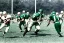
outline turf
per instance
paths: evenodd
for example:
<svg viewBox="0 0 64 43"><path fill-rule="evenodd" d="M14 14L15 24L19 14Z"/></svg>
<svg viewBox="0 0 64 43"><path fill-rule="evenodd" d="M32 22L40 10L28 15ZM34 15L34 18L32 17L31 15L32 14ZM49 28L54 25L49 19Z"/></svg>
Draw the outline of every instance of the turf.
<svg viewBox="0 0 64 43"><path fill-rule="evenodd" d="M35 28L34 25L32 29L30 33L29 31L24 38L22 35L23 35L23 32L20 32L20 28L19 30L18 25L17 23L11 23L10 29L9 30L7 34L3 37L3 34L2 34L5 29L4 27L2 30L2 32L0 32L0 43L64 43L64 37L59 37L54 27L53 23L51 23L47 28L46 24L47 26L47 21L43 21L40 27L41 27L40 32L39 30L39 35L38 36L34 35ZM62 25L62 35L64 35L64 22ZM24 32L24 29L23 30Z"/></svg>

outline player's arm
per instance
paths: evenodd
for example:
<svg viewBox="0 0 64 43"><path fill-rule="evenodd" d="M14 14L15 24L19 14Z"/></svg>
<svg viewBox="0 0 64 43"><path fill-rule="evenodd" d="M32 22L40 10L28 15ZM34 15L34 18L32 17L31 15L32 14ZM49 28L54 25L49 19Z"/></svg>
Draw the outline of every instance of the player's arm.
<svg viewBox="0 0 64 43"><path fill-rule="evenodd" d="M20 20L23 21L24 21L24 19Z"/></svg>
<svg viewBox="0 0 64 43"><path fill-rule="evenodd" d="M20 17L16 16L16 20L17 22L20 21Z"/></svg>
<svg viewBox="0 0 64 43"><path fill-rule="evenodd" d="M17 20L20 20L20 17L17 16L17 18L16 16Z"/></svg>
<svg viewBox="0 0 64 43"><path fill-rule="evenodd" d="M20 21L24 21L24 18L21 18Z"/></svg>
<svg viewBox="0 0 64 43"><path fill-rule="evenodd" d="M47 25L48 27L51 21L50 18Z"/></svg>
<svg viewBox="0 0 64 43"><path fill-rule="evenodd" d="M63 23L63 18L61 18L61 19Z"/></svg>

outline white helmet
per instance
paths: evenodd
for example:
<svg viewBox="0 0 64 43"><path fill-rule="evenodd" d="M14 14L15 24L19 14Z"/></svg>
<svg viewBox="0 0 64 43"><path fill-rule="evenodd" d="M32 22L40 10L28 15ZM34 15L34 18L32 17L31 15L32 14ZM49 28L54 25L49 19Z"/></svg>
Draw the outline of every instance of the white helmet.
<svg viewBox="0 0 64 43"><path fill-rule="evenodd" d="M25 13L25 10L24 10L21 12Z"/></svg>
<svg viewBox="0 0 64 43"><path fill-rule="evenodd" d="M26 13L29 14L29 12Z"/></svg>
<svg viewBox="0 0 64 43"><path fill-rule="evenodd" d="M57 15L60 13L56 12L56 16Z"/></svg>
<svg viewBox="0 0 64 43"><path fill-rule="evenodd" d="M7 18L11 18L11 15L7 15Z"/></svg>
<svg viewBox="0 0 64 43"><path fill-rule="evenodd" d="M6 14L6 11L3 11L3 14Z"/></svg>
<svg viewBox="0 0 64 43"><path fill-rule="evenodd" d="M63 11L60 12L63 13Z"/></svg>
<svg viewBox="0 0 64 43"><path fill-rule="evenodd" d="M1 12L0 12L1 15L3 13Z"/></svg>
<svg viewBox="0 0 64 43"><path fill-rule="evenodd" d="M20 12L16 13L19 14L20 14Z"/></svg>

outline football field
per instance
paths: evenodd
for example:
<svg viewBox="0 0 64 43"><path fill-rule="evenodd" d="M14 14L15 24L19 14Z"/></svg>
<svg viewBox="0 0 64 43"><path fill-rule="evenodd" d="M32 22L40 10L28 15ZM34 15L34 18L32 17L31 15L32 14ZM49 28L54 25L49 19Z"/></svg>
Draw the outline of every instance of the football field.
<svg viewBox="0 0 64 43"><path fill-rule="evenodd" d="M21 36L23 35L23 32L20 32L20 28L19 30L18 25L17 23L11 23L10 28L7 34L6 33L4 37L3 38L3 34L2 34L5 29L4 27L2 30L2 32L0 32L0 43L64 43L64 37L60 37L58 35L54 27L53 23L51 23L47 28L47 24L48 22L47 21L43 21L41 25L41 28L38 35L39 36L36 36L34 35L35 29L34 25L31 31L27 33L25 37ZM62 35L64 36L64 22L62 25ZM22 28L23 30L24 32L24 27Z"/></svg>

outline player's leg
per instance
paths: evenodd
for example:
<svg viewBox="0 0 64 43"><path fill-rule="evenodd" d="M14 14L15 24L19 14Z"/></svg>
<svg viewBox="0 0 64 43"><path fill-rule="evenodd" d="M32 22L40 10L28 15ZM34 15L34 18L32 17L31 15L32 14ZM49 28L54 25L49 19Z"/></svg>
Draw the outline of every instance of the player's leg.
<svg viewBox="0 0 64 43"><path fill-rule="evenodd" d="M26 27L25 30L23 34L23 38L25 36L28 31Z"/></svg>
<svg viewBox="0 0 64 43"><path fill-rule="evenodd" d="M10 27L8 26L7 26L3 34L3 36L7 33Z"/></svg>
<svg viewBox="0 0 64 43"><path fill-rule="evenodd" d="M60 20L60 25L59 29L60 27L60 33L61 31L61 27L63 22L64 21Z"/></svg>
<svg viewBox="0 0 64 43"><path fill-rule="evenodd" d="M29 32L31 29L33 22L31 20L30 24L28 24L27 28L26 28L24 33L23 36L25 36L27 32Z"/></svg>
<svg viewBox="0 0 64 43"><path fill-rule="evenodd" d="M40 29L40 25L36 25L35 35L36 34L37 35Z"/></svg>
<svg viewBox="0 0 64 43"><path fill-rule="evenodd" d="M59 30L61 33L61 23L59 26Z"/></svg>
<svg viewBox="0 0 64 43"><path fill-rule="evenodd" d="M34 23L33 21L29 22L28 25L27 30L30 31L31 31L32 27Z"/></svg>
<svg viewBox="0 0 64 43"><path fill-rule="evenodd" d="M64 23L63 22L63 19L60 19L60 24Z"/></svg>
<svg viewBox="0 0 64 43"><path fill-rule="evenodd" d="M5 25L5 23L2 23L0 27L0 31Z"/></svg>
<svg viewBox="0 0 64 43"><path fill-rule="evenodd" d="M7 26L3 34L3 36L7 33L10 27L10 21L7 23L6 24Z"/></svg>
<svg viewBox="0 0 64 43"><path fill-rule="evenodd" d="M25 19L26 24L27 26L28 20L28 19Z"/></svg>
<svg viewBox="0 0 64 43"><path fill-rule="evenodd" d="M19 25L19 27L22 33L22 27L21 29L22 22L20 22Z"/></svg>
<svg viewBox="0 0 64 43"><path fill-rule="evenodd" d="M60 37L62 37L61 33L60 32L60 27L61 29L60 23L55 23L54 26L55 24L55 28Z"/></svg>
<svg viewBox="0 0 64 43"><path fill-rule="evenodd" d="M26 23L28 23L27 20L26 18L23 24L24 25L24 29L27 29L28 24Z"/></svg>

